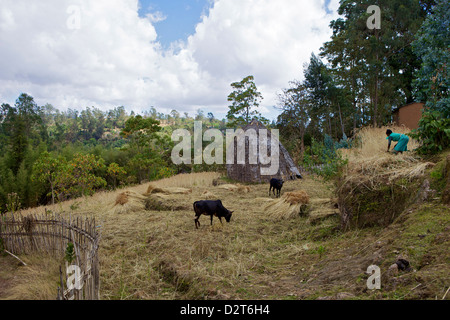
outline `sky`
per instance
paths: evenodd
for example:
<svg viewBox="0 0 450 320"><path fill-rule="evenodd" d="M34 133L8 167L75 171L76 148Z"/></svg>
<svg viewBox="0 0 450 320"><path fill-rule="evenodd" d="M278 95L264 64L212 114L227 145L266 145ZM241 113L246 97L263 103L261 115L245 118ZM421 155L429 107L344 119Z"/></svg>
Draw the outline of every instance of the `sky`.
<svg viewBox="0 0 450 320"><path fill-rule="evenodd" d="M331 37L330 21L337 18L339 0L70 0L0 0L0 103L13 104L22 92L33 96L37 104L44 105L48 103L61 110L95 107L106 111L118 106L124 106L129 112L142 113L154 106L158 112L169 113L172 109L194 116L199 109L205 113L212 112L219 120L226 116L229 103L226 98L232 91L231 84L251 75L263 97L259 109L263 116L274 120L279 113L277 94L290 85L289 81L302 79L304 63Z"/></svg>

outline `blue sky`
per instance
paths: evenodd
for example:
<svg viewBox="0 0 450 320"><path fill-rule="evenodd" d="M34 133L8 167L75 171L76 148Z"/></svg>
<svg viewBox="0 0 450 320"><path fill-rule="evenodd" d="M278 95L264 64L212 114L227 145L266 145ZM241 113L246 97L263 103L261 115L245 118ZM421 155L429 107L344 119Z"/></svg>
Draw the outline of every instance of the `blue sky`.
<svg viewBox="0 0 450 320"><path fill-rule="evenodd" d="M179 40L186 40L188 36L195 33L195 27L201 20L202 13L206 15L211 5L211 0L139 0L140 5L139 16L144 17L148 14L161 13L164 20L153 23L158 35L157 40L166 48L168 48L172 42Z"/></svg>

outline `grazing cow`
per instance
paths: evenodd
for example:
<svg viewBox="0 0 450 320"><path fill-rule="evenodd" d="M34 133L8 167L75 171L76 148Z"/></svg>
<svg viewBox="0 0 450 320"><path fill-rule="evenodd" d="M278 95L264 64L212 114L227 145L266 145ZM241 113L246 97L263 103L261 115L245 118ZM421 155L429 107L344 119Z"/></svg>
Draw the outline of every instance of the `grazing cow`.
<svg viewBox="0 0 450 320"><path fill-rule="evenodd" d="M273 194L277 196L275 197L280 197L281 189L283 185L284 181L279 179L273 178L270 180L269 197L272 190ZM275 191L277 191L277 193L275 194Z"/></svg>
<svg viewBox="0 0 450 320"><path fill-rule="evenodd" d="M222 224L222 217L224 217L228 223L229 222L234 211L230 211L223 206L221 200L203 200L201 201L196 201L193 205L196 217L195 220L195 225L197 229L200 225L199 218L202 214L211 216L211 226L213 221L213 216L217 216Z"/></svg>

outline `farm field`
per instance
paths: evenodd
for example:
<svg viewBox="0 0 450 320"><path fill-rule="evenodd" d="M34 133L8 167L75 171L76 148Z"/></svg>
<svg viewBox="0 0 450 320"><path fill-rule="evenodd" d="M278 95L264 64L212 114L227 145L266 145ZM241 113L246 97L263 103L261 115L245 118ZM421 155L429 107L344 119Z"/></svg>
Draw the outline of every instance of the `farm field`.
<svg viewBox="0 0 450 320"><path fill-rule="evenodd" d="M165 195L167 203L172 205L172 210L157 206L158 210L151 209L145 199L150 183L113 192L98 193L91 197L67 202L46 209L88 216L95 216L101 227L100 258L101 300L235 299L405 299L443 297L449 279L445 267L448 263L448 251L445 244L449 236L448 215L441 215L446 209L438 204L414 209L399 218L402 223L394 223L386 228L370 228L344 232L340 231L340 219L333 205L333 185L308 174L304 179L286 182L281 193L304 189L310 197L309 211L303 215L288 219L267 214L264 207L271 201L268 195L268 184L248 185L249 189L239 191L213 184L218 174L205 173L179 176L151 183L159 188L189 188L193 192ZM21 276L13 279L12 272L0 276L9 278L7 287L0 291L0 298L24 298L21 293L30 299L54 299L58 278L57 270L47 267L45 258L20 257L25 261L31 261L28 272L35 273L53 269L53 274L47 275L46 290L31 297L29 288L34 282L20 280L30 278L24 267L15 267ZM380 266L383 274L401 253L409 253L413 267L422 268L419 272L406 273L392 280L384 278L383 290L367 290L367 267L373 264ZM225 207L234 211L231 222L222 224L215 218L211 227L209 217L201 216L199 229L195 229L192 203L205 197L205 190L222 200ZM417 234L425 233L423 219L428 220L427 229L442 240L437 244L426 238L417 242ZM127 201L115 205L123 192L128 192ZM1 257L0 263L11 262L11 257ZM31 212L45 211L42 206ZM420 248L417 254L411 247Z"/></svg>

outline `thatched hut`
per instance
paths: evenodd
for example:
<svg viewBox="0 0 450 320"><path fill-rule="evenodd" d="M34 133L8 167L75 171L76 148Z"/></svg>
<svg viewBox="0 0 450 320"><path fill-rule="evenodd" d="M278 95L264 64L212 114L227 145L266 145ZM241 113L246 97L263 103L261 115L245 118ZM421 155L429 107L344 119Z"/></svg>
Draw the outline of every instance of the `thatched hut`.
<svg viewBox="0 0 450 320"><path fill-rule="evenodd" d="M227 176L235 181L256 183L267 182L272 178L277 178L285 180L298 178L302 176L288 152L277 138L272 135L272 131L268 129L257 120L254 120L242 129L242 131L238 132L232 141L227 141L227 154L233 154L232 161L227 161ZM266 164L262 160L266 154L270 160L278 159L279 167L275 174L265 175L262 169L271 167L271 163ZM243 164L238 162L238 142L241 138L245 149L245 163ZM267 135L260 138L261 129L266 129ZM272 144L280 147L272 150ZM260 150L261 146L264 149Z"/></svg>

